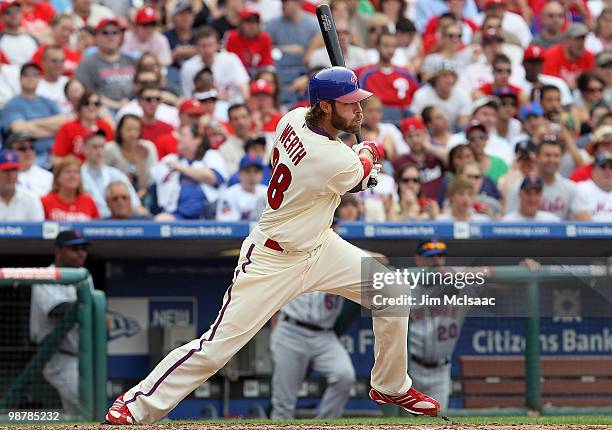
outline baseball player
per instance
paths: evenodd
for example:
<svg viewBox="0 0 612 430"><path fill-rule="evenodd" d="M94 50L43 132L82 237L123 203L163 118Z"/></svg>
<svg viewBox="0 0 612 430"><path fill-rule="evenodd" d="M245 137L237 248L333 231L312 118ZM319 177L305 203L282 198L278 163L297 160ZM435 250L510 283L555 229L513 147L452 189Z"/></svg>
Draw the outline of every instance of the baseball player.
<svg viewBox="0 0 612 430"><path fill-rule="evenodd" d="M166 356L146 378L118 398L108 411L106 418L110 424L142 424L153 423L166 415L186 396L215 373L258 332L278 310L300 294L315 291L341 295L357 303L361 303L361 259L368 256L365 252L343 240L330 228L334 212L342 195L350 191L364 190L377 174L378 148L373 142L366 141L349 148L336 137L343 131L356 134L360 129L362 120L361 101L372 94L359 88L357 77L352 71L341 66L322 70L311 77L309 88L310 108L297 108L284 115L276 130L272 155L273 173L267 190L267 204L260 221L243 243L231 285L226 292L220 312L209 330L200 337L176 349ZM370 398L376 402L396 404L413 414L435 415L439 410L438 402L413 388L407 372L407 341L408 318L376 316L373 320L375 364L371 376Z"/></svg>
<svg viewBox="0 0 612 430"><path fill-rule="evenodd" d="M75 415L80 412L79 385L78 330L76 324L67 334L60 344L58 350L45 365L42 372L45 380L57 390L60 396L64 410L68 414ZM33 342L39 344L57 328L59 322L65 313L77 300L76 287L53 284L48 285L33 285L31 294L30 315L30 337ZM64 267L79 268L84 266L90 242L78 231L68 230L59 233L55 240L55 258L53 267Z"/></svg>
<svg viewBox="0 0 612 430"><path fill-rule="evenodd" d="M301 295L282 308L271 337L271 349L274 366L272 381L272 419L293 419L298 391L310 366L326 378L327 387L320 403L316 418L337 418L341 417L355 379L355 372L349 355L333 330L334 325L341 312L344 299L339 296L318 291Z"/></svg>
<svg viewBox="0 0 612 430"><path fill-rule="evenodd" d="M414 385L422 390L428 390L439 401L442 410L446 409L451 391L451 357L456 346L465 317L466 307L448 305L444 306L422 306L418 305L411 308L410 319L410 334L409 338L410 352L410 370ZM446 263L447 247L445 243L435 240L420 242L416 249L415 261L417 267L443 267ZM413 294L417 303L421 302L419 294L428 294L427 286L413 290Z"/></svg>

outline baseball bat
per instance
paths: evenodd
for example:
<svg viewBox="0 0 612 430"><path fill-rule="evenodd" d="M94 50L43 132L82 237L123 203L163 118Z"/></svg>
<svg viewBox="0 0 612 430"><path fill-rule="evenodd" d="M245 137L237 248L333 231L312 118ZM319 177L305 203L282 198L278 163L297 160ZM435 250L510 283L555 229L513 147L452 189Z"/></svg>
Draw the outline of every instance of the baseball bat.
<svg viewBox="0 0 612 430"><path fill-rule="evenodd" d="M328 55L332 66L339 66L346 67L344 57L340 47L337 31L335 25L330 8L328 4L321 4L316 7L316 14ZM369 180L368 184L376 185L377 181L372 176ZM362 142L362 138L358 132L355 136L358 143ZM355 191L359 191L356 188Z"/></svg>
<svg viewBox="0 0 612 430"><path fill-rule="evenodd" d="M340 47L338 36L333 17L330 8L328 4L321 4L316 7L316 14L328 55L332 66L339 66L346 67L344 57ZM358 143L362 141L361 136L358 133L355 135Z"/></svg>

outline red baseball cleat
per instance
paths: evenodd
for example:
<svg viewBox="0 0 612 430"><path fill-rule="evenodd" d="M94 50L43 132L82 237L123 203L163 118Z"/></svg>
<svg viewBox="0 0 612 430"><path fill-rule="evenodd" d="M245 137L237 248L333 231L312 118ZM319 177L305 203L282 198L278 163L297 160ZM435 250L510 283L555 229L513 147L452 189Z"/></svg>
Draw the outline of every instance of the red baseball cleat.
<svg viewBox="0 0 612 430"><path fill-rule="evenodd" d="M106 419L105 423L113 425L135 425L135 420L131 413L125 404L123 399L123 395L120 395L115 401L111 407L108 411L106 415Z"/></svg>
<svg viewBox="0 0 612 430"><path fill-rule="evenodd" d="M430 415L435 416L440 410L440 405L436 400L426 395L411 387L406 394L397 396L392 396L384 394L372 388L369 393L369 398L379 404L394 404L399 406L408 412L414 415Z"/></svg>

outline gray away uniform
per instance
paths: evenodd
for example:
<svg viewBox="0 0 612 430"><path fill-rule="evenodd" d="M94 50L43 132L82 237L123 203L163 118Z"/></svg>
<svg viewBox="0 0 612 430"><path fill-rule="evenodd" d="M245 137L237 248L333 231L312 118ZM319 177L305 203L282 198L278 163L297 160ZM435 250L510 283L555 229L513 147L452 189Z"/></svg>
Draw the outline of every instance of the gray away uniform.
<svg viewBox="0 0 612 430"><path fill-rule="evenodd" d="M272 379L272 419L293 419L298 392L310 366L326 378L327 388L321 400L317 418L334 418L341 417L352 386L355 380L355 372L349 355L332 329L341 311L343 302L342 297L322 292L314 292L301 295L282 308L279 314L278 322L271 336L271 348L274 365L274 371Z"/></svg>

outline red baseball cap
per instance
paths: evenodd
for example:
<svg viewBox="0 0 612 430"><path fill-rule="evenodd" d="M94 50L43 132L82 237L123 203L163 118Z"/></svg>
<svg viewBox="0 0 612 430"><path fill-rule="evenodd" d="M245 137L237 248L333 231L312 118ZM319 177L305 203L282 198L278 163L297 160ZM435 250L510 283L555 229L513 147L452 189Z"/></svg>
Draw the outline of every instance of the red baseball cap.
<svg viewBox="0 0 612 430"><path fill-rule="evenodd" d="M158 14L156 10L150 7L145 7L138 10L135 20L136 24L140 25L152 23L157 23L159 20Z"/></svg>
<svg viewBox="0 0 612 430"><path fill-rule="evenodd" d="M418 117L410 117L402 120L400 124L401 129L402 133L406 133L410 131L421 130L425 130L425 126L423 121Z"/></svg>
<svg viewBox="0 0 612 430"><path fill-rule="evenodd" d="M545 50L542 46L536 45L529 45L525 50L523 59L524 61L531 60L544 60L544 54Z"/></svg>
<svg viewBox="0 0 612 430"><path fill-rule="evenodd" d="M21 6L21 3L17 0L3 0L1 1L0 2L0 14L4 13L6 10L13 6Z"/></svg>
<svg viewBox="0 0 612 430"><path fill-rule="evenodd" d="M193 99L188 99L180 104L179 108L179 112L191 115L204 115L205 111L204 107L200 101Z"/></svg>
<svg viewBox="0 0 612 430"><path fill-rule="evenodd" d="M240 21L246 20L254 17L258 19L259 20L260 19L260 15L258 11L254 9L248 8L243 8L239 13L239 17Z"/></svg>
<svg viewBox="0 0 612 430"><path fill-rule="evenodd" d="M120 28L120 29L124 29L124 27L123 23L119 18L113 17L111 18L105 18L101 20L100 21L96 27L96 31L100 31L103 28L108 25L114 25Z"/></svg>
<svg viewBox="0 0 612 430"><path fill-rule="evenodd" d="M5 149L0 152L0 169L1 171L17 169L20 167L17 153L13 150L9 149Z"/></svg>
<svg viewBox="0 0 612 430"><path fill-rule="evenodd" d="M273 96L273 91L270 83L263 79L257 79L251 83L250 88L250 95L262 94L266 94L272 96Z"/></svg>
<svg viewBox="0 0 612 430"><path fill-rule="evenodd" d="M484 2L483 9L486 9L492 6L502 5L506 5L506 0L487 0Z"/></svg>

